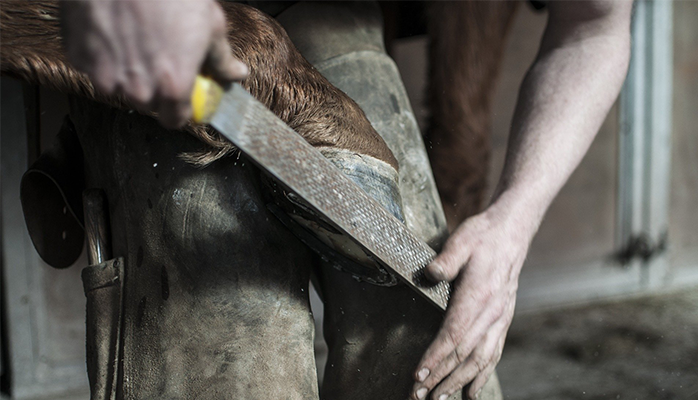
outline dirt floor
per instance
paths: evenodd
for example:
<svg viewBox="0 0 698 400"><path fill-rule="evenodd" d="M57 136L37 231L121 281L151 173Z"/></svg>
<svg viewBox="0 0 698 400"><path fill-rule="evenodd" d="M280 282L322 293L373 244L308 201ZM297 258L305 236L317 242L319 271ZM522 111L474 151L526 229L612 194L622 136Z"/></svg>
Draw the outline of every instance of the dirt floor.
<svg viewBox="0 0 698 400"><path fill-rule="evenodd" d="M618 399L631 400L698 399L698 288L674 293L532 314L516 315L498 369L506 400L585 400Z"/></svg>

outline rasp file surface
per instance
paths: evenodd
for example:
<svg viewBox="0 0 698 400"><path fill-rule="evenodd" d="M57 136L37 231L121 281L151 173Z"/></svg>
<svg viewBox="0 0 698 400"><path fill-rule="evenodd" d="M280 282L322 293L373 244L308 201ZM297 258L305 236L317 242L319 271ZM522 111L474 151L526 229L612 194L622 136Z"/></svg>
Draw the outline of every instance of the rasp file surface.
<svg viewBox="0 0 698 400"><path fill-rule="evenodd" d="M232 142L262 169L268 173L310 205L314 210L363 247L369 254L420 294L442 310L446 308L450 294L450 285L445 282L433 285L424 277L424 268L436 255L433 249L413 234L398 220L342 173L316 149L311 146L299 135L240 86L235 84L225 93L216 113L211 120L211 125Z"/></svg>

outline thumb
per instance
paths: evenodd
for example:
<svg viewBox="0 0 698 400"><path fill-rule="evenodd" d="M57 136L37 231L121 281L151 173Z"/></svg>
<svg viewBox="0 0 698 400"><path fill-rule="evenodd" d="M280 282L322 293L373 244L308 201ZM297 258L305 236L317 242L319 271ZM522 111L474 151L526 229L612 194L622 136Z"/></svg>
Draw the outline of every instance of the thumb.
<svg viewBox="0 0 698 400"><path fill-rule="evenodd" d="M434 281L453 281L458 275L463 266L467 263L470 257L470 251L468 247L464 245L457 245L447 242L443 250L426 268L425 272L427 277Z"/></svg>

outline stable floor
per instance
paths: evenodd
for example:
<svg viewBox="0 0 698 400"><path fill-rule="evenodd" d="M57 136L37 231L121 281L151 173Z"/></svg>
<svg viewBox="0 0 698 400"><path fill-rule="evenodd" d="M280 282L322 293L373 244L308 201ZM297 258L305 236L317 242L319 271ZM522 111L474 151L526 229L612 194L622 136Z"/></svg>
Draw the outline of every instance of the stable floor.
<svg viewBox="0 0 698 400"><path fill-rule="evenodd" d="M600 400L605 399L644 400L698 400L698 287L673 293L557 310L517 315L513 322L498 370L506 400Z"/></svg>

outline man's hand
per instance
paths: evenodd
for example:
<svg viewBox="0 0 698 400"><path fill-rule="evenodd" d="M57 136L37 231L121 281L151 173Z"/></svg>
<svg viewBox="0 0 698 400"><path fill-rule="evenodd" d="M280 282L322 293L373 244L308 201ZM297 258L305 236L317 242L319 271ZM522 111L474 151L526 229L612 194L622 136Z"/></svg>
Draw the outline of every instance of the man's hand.
<svg viewBox="0 0 698 400"><path fill-rule="evenodd" d="M163 1L123 0L74 0L61 2L63 34L68 57L75 67L88 75L98 90L108 95L122 95L142 110L158 112L162 125L172 128L182 126L191 115L190 96L195 77L203 67L207 73L220 82L243 79L247 73L247 67L233 57L226 38L227 29L223 11L214 0Z"/></svg>
<svg viewBox="0 0 698 400"><path fill-rule="evenodd" d="M493 206L486 211L467 220L449 238L442 252L427 268L427 275L434 280L455 281L455 285L443 325L438 335L423 357L416 371L413 399L423 399L431 392L431 399L445 399L472 381L467 396L474 398L492 373L501 356L507 331L513 316L519 274L527 252L532 234L532 229L524 229L519 220L499 211L499 207Z"/></svg>
<svg viewBox="0 0 698 400"><path fill-rule="evenodd" d="M629 59L632 1L585 0L548 2L549 19L537 58L522 84L512 125L505 164L492 205L483 213L465 221L448 241L443 251L426 270L433 279L455 280L455 286L442 328L415 371L413 398L424 398L431 390L431 398L441 400L472 381L467 395L472 398L488 379L500 357L506 334L513 314L518 277L530 242L552 200L582 159L619 92L626 73Z"/></svg>

